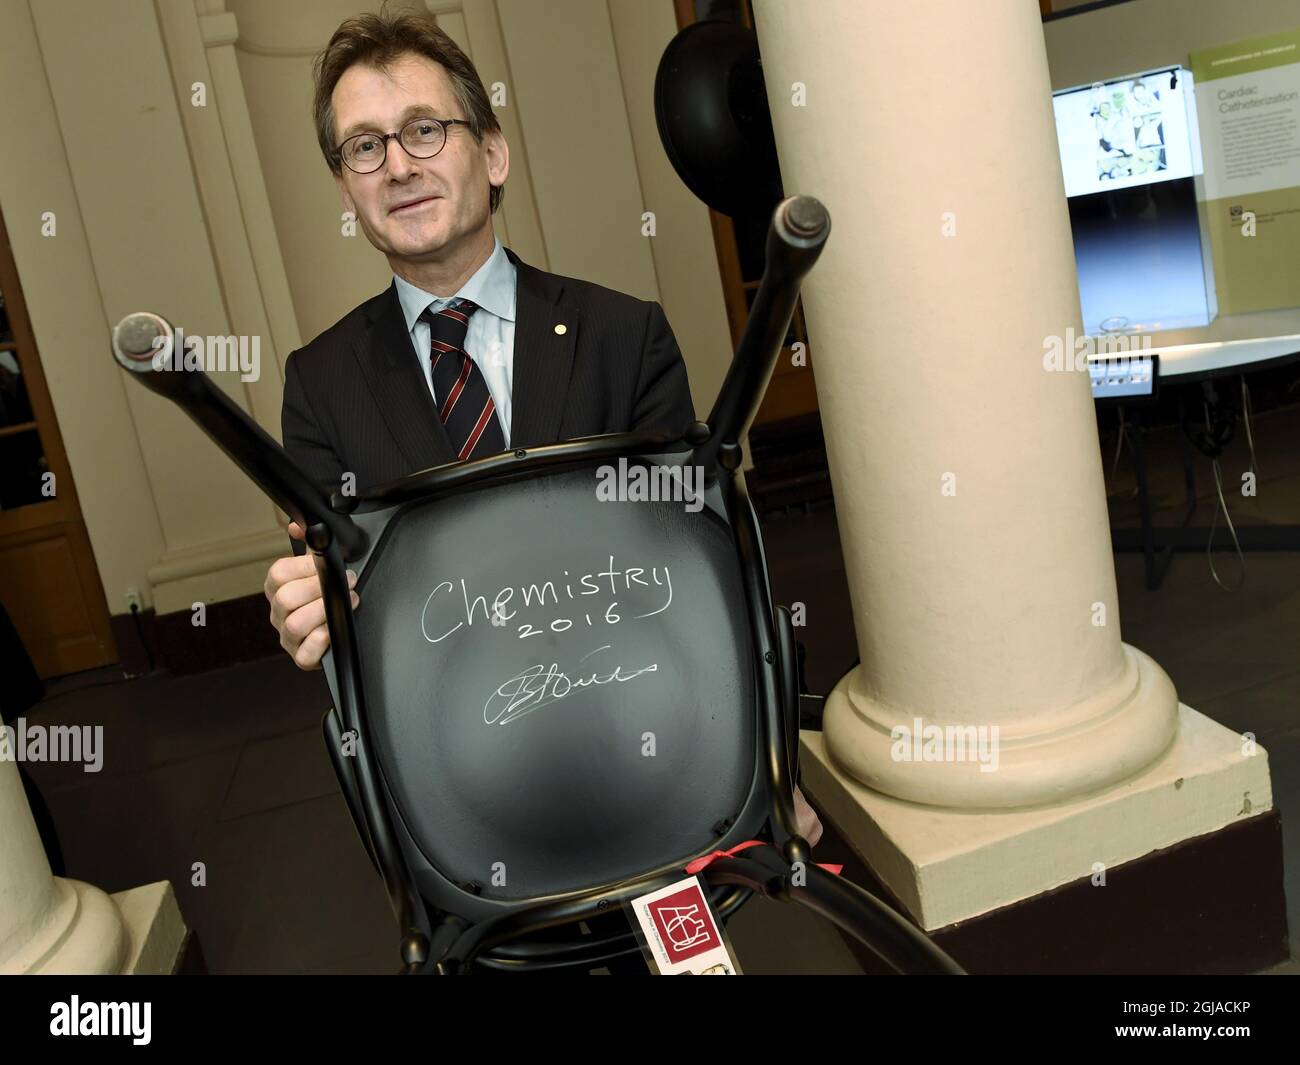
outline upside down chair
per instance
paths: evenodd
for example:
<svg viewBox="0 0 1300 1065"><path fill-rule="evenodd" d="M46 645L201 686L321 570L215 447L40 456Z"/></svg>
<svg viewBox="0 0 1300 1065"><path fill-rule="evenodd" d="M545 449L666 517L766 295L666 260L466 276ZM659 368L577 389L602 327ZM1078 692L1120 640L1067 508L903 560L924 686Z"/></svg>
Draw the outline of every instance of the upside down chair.
<svg viewBox="0 0 1300 1065"><path fill-rule="evenodd" d="M766 270L743 336L709 418L674 433L619 433L526 448L427 470L349 495L326 495L203 371L156 368L155 354L175 330L158 314L130 314L113 330L113 356L136 380L178 404L305 531L323 586L331 648L323 665L335 702L324 723L328 751L363 844L384 884L399 928L400 972L440 974L589 969L642 951L633 931L580 936L576 924L616 912L625 901L682 879L691 862L723 921L756 892L808 907L865 944L900 973L957 973L961 970L921 932L882 901L815 863L796 823L793 795L798 769L798 691L794 633L788 609L772 605L759 527L745 488L738 437L760 399L784 341L800 285L829 235L830 218L818 200L795 196L778 204L768 233ZM352 612L347 569L355 569L365 608ZM536 932L572 927L571 939L537 941ZM642 485L610 498L609 485Z"/></svg>

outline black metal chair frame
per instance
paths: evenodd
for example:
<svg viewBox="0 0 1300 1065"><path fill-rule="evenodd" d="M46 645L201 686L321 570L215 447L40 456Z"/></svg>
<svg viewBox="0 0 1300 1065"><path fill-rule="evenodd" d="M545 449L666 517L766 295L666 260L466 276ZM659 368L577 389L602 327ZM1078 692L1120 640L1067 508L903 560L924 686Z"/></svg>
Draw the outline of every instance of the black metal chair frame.
<svg viewBox="0 0 1300 1065"><path fill-rule="evenodd" d="M797 196L779 203L768 235L766 271L738 350L709 417L681 433L620 433L507 452L475 461L433 468L347 497L336 491L328 501L278 444L200 371L154 370L158 339L176 335L170 324L152 313L127 316L113 332L114 358L140 382L177 403L280 507L302 525L321 579L331 645L327 671L336 700L323 725L328 750L359 835L385 886L400 932L402 973L464 974L476 968L527 971L587 969L642 949L633 933L560 942L519 942L532 932L608 914L621 904L683 878L688 863L757 838L761 844L712 860L699 874L724 921L755 892L805 905L857 938L899 972L958 973L962 970L911 923L865 890L815 865L808 843L799 834L792 793L798 777L799 685L794 631L787 608L773 608L758 524L739 469L739 434L756 408L786 335L802 279L812 267L830 231L829 215L815 199ZM707 489L719 493L739 557L757 674L755 781L750 800L732 824L719 823L695 852L616 882L562 894L502 902L452 884L438 900L418 889L370 731L347 569L368 557L384 527L407 505L612 459L651 461L671 455L704 469Z"/></svg>

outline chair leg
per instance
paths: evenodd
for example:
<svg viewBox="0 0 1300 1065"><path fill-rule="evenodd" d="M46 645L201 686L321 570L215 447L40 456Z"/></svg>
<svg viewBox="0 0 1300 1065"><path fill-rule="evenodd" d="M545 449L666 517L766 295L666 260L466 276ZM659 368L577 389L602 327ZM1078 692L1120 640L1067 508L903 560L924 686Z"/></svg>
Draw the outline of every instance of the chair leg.
<svg viewBox="0 0 1300 1065"><path fill-rule="evenodd" d="M778 656L778 666L788 767L792 781L798 781L799 729L800 725L799 671L791 612L786 606L777 606L776 611L776 637Z"/></svg>
<svg viewBox="0 0 1300 1065"><path fill-rule="evenodd" d="M373 867L379 872L378 862L370 847L368 834L365 830L357 787L353 778L351 765L343 751L343 737L340 720L336 708L331 707L324 716L322 726L326 747L354 826Z"/></svg>

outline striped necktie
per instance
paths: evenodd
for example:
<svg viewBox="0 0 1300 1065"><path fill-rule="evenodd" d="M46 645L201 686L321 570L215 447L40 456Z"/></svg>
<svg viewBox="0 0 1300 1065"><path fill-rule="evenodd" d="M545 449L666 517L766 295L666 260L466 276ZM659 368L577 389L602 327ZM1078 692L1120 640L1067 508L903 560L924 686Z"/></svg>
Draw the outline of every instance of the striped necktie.
<svg viewBox="0 0 1300 1065"><path fill-rule="evenodd" d="M464 348L470 317L479 307L466 299L436 312L427 307L421 317L430 324L432 379L439 417L445 427L458 461L465 461L505 451L504 434L483 374Z"/></svg>

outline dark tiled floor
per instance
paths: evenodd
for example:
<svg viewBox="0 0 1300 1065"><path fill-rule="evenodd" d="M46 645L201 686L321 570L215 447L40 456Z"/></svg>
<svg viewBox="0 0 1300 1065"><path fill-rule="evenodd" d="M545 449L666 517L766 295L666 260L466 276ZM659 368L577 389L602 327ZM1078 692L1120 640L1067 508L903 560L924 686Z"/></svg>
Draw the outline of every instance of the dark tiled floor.
<svg viewBox="0 0 1300 1065"><path fill-rule="evenodd" d="M67 765L31 764L60 832L70 875L113 891L160 879L172 880L188 923L198 930L212 972L392 972L396 938L383 891L363 853L335 784L321 738L320 718L329 700L320 675L303 675L282 657L195 676L158 676L86 687L112 674L85 675L59 683L29 718L44 724L103 724L107 743L104 770L93 776ZM1214 585L1203 553L1179 555L1159 592L1145 590L1140 555L1116 556L1124 639L1152 654L1173 677L1183 701L1234 729L1254 732L1269 751L1276 804L1282 809L1292 941L1300 931L1300 554L1248 554L1245 586L1231 594ZM833 509L769 521L766 539L777 601L803 601L807 608L807 678L811 691L826 693L857 656ZM792 907L757 899L728 925L746 971L799 973L861 971L830 926ZM1257 418L1254 430L1261 477L1258 497L1231 503L1234 521L1300 523L1300 407ZM1182 488L1176 433L1167 429L1150 435L1149 454L1157 523L1177 521ZM1130 455L1123 455L1110 485L1113 521L1135 522ZM1224 456L1224 483L1238 485L1246 463L1243 438ZM1207 522L1214 490L1208 460L1196 460ZM1215 554L1224 581L1236 580L1235 555Z"/></svg>

